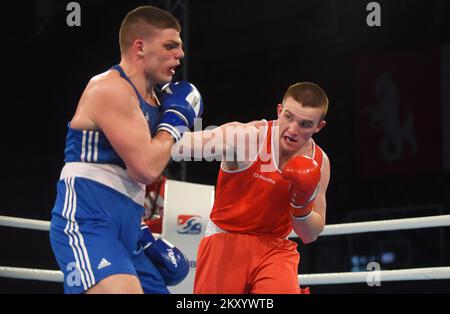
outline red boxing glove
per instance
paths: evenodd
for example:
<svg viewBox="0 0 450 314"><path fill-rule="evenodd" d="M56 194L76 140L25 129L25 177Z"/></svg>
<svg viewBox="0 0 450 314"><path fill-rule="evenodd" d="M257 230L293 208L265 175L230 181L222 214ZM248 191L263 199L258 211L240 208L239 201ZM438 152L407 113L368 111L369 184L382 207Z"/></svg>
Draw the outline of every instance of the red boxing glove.
<svg viewBox="0 0 450 314"><path fill-rule="evenodd" d="M302 156L296 156L289 159L286 163L281 174L284 179L291 181L291 183L289 191L291 199L291 212L294 217L303 217L308 215L312 210L312 203L316 196L318 191L321 174L319 164L314 159Z"/></svg>

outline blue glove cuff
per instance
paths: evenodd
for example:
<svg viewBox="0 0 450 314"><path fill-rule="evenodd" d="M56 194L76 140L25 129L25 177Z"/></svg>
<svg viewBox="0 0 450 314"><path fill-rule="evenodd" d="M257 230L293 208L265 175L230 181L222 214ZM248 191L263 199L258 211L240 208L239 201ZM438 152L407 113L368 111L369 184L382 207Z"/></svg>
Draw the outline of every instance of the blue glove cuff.
<svg viewBox="0 0 450 314"><path fill-rule="evenodd" d="M163 130L167 131L174 139L176 143L181 139L183 134L188 128L188 122L185 116L179 112L174 110L165 111L161 120L157 128L158 131Z"/></svg>
<svg viewBox="0 0 450 314"><path fill-rule="evenodd" d="M140 226L141 232L141 236L140 240L142 247L143 250L145 250L151 246L155 241L155 239L152 234L148 227L145 223L141 223L141 228Z"/></svg>

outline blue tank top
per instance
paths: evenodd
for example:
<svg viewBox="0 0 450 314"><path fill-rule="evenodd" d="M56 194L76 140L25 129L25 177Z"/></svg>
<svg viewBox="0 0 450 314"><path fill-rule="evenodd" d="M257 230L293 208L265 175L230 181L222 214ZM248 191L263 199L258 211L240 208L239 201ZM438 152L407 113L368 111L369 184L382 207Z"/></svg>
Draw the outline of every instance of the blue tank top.
<svg viewBox="0 0 450 314"><path fill-rule="evenodd" d="M70 127L70 123L68 123L68 133L66 138L65 157L64 161L67 163L70 162L85 162L92 163L113 164L125 168L125 164L114 150L105 135L100 131L95 131L75 129ZM139 101L140 107L148 123L149 131L152 136L156 133L156 129L161 116L161 113L158 107L152 106L145 101L139 93L134 85L127 76L119 65L115 65L109 69L117 70L120 73L121 77L128 81L135 91Z"/></svg>

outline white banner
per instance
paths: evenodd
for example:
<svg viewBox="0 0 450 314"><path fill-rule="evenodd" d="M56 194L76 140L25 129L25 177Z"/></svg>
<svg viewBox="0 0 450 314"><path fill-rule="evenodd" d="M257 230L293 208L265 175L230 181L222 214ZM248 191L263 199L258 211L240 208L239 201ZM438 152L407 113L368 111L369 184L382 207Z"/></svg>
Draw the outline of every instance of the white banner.
<svg viewBox="0 0 450 314"><path fill-rule="evenodd" d="M167 240L180 249L188 258L190 262L190 271L186 279L178 285L168 289L173 293L184 294L192 294L195 275L198 245L204 234L214 200L214 186L189 183L170 180L166 180L165 189L164 213L162 231L162 238Z"/></svg>

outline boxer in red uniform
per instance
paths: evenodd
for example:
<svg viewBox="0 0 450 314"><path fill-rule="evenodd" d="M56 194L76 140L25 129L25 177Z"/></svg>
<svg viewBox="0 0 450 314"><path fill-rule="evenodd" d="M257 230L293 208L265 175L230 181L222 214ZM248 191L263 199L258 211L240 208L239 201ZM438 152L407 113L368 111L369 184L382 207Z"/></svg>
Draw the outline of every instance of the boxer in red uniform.
<svg viewBox="0 0 450 314"><path fill-rule="evenodd" d="M162 224L164 208L164 199L166 178L162 173L156 180L149 185L146 186L146 190L145 194L144 205L145 210L143 219L145 223L151 231L153 233L162 233Z"/></svg>
<svg viewBox="0 0 450 314"><path fill-rule="evenodd" d="M199 245L194 293L296 293L309 292L299 288L298 275L299 254L296 243L286 239L293 229L304 243L314 242L325 226L326 199L325 195L330 175L330 166L328 157L311 137L327 124L324 119L328 108L328 99L323 89L314 83L302 82L289 87L277 109L278 119L274 121L256 121L245 124L232 122L210 131L188 133L175 149L183 156L195 153L201 148L204 156L222 154L223 157L216 187L216 195L205 236Z"/></svg>

